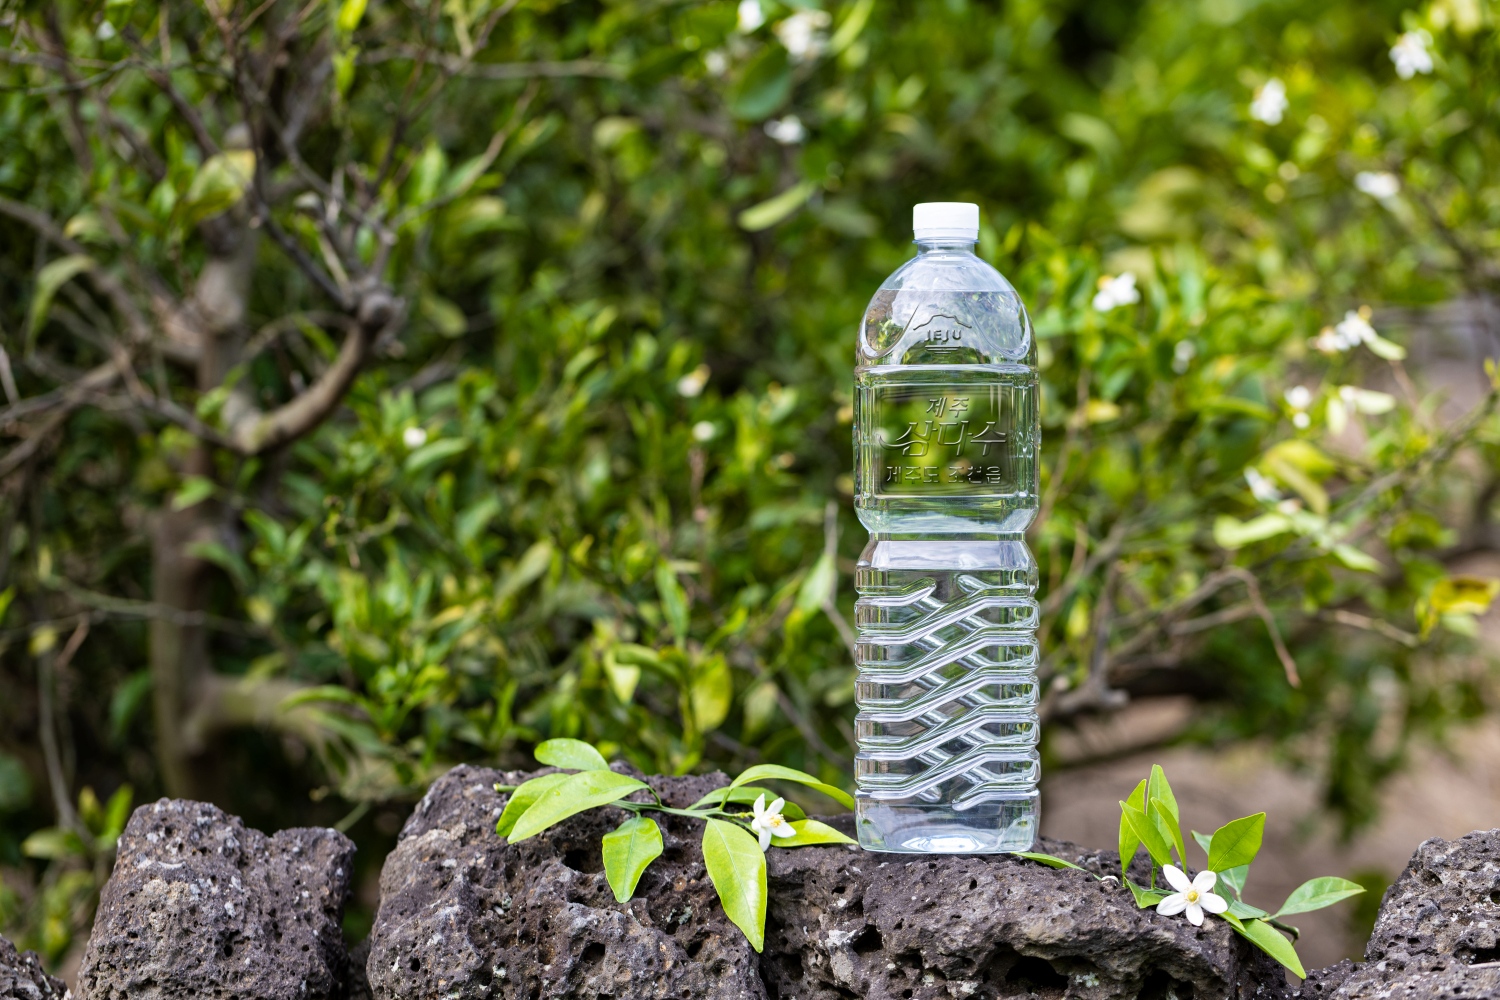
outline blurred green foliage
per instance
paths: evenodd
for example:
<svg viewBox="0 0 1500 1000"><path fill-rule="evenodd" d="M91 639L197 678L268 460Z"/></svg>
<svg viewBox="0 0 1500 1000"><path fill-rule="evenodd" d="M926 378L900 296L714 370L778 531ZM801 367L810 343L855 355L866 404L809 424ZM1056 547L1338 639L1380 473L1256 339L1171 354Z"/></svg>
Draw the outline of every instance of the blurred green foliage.
<svg viewBox="0 0 1500 1000"><path fill-rule="evenodd" d="M7 412L0 583L8 595L3 650L0 756L0 859L24 942L59 960L70 937L40 930L62 873L93 871L88 854L22 864L22 842L38 827L67 826L47 805L37 726L56 725L66 779L163 790L151 732L164 725L147 621L205 626L211 676L225 679L205 792L233 804L262 775L361 804L408 797L454 760L521 762L539 739L580 737L654 772L784 762L844 784L852 743L851 562L863 541L849 493L853 332L870 293L908 254L910 204L943 197L982 205L981 253L1011 278L1031 309L1042 351L1045 516L1030 538L1041 565L1048 716L1059 724L1132 698L1187 693L1204 704L1186 738L1271 738L1291 760L1318 771L1347 830L1371 817L1379 782L1401 765L1409 738L1485 710L1492 674L1464 645L1494 591L1451 566L1488 545L1497 449L1493 386L1476 359L1493 351L1500 201L1499 52L1493 3L1053 3L571 3L458 0L422 12L397 4L194 4L109 1L0 11L0 330L16 390ZM161 301L190 295L228 222L262 234L250 266L240 353L211 386L159 345L135 360L151 392L76 393L80 377L117 354L124 307L95 280L117 274L163 344L172 338ZM242 453L220 446L243 396L267 406L295 398L335 364L349 324L289 245L329 275L372 265L403 306L333 415L287 446ZM297 156L234 138L284 127L225 67L278 31L314 95ZM197 517L187 552L214 565L198 609L173 609L153 597L153 527L175 513ZM1465 345L1463 406L1439 399L1439 334ZM1388 52L1404 32L1426 32L1433 67L1402 80ZM1100 281L1130 271L1141 299L1102 309ZM306 808L278 789L268 821L296 822ZM249 722L283 741L239 742L226 732ZM34 711L55 667L59 711ZM271 708L236 709L259 691L276 695Z"/></svg>

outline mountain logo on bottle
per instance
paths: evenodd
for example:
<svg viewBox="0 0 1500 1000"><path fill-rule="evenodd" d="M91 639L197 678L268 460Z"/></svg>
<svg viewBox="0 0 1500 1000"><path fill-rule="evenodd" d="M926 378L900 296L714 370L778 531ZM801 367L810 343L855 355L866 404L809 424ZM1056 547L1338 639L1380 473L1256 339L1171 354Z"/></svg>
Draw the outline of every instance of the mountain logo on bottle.
<svg viewBox="0 0 1500 1000"><path fill-rule="evenodd" d="M921 324L908 329L920 336L922 342L933 352L950 352L962 349L964 333L973 333L973 328L953 315L940 313L931 317Z"/></svg>

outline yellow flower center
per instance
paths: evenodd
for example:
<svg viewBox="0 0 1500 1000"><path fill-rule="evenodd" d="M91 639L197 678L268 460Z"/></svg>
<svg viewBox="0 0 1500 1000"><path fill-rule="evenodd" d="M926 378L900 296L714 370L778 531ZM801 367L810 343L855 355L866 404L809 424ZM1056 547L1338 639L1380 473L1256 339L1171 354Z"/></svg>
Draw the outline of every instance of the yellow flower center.
<svg viewBox="0 0 1500 1000"><path fill-rule="evenodd" d="M1195 889L1191 889L1186 893L1186 898L1189 903L1196 903L1199 899L1199 892Z"/></svg>

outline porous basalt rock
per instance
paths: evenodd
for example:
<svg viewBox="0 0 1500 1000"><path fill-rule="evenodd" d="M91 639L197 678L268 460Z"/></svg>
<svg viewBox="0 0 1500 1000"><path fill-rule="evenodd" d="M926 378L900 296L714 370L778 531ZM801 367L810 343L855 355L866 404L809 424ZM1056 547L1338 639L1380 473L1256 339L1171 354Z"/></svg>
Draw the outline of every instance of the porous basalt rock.
<svg viewBox="0 0 1500 1000"><path fill-rule="evenodd" d="M78 984L81 1000L172 1000L176 998L254 998L258 1000L341 1000L347 977L347 958L341 932L342 909L349 889L354 844L334 829L290 829L267 836L207 803L163 799L135 810L121 838L114 872L102 892L94 929L83 958Z"/></svg>
<svg viewBox="0 0 1500 1000"><path fill-rule="evenodd" d="M600 837L622 821L626 811L610 808L582 814L524 842L508 846L493 831L506 799L493 785L518 785L532 774L459 766L435 783L415 810L382 870L380 906L372 933L367 973L376 1000L422 1000L438 996L460 1000L495 997L668 998L759 1000L765 996L753 949L724 915L701 863L696 822L670 816L659 817L665 852L648 868L631 903L617 903L603 875ZM668 805L686 806L725 781L722 774L704 777L647 779Z"/></svg>
<svg viewBox="0 0 1500 1000"><path fill-rule="evenodd" d="M1474 832L1452 841L1434 838L1420 845L1405 869L1385 895L1363 962L1331 995L1337 1000L1400 1000L1500 998L1500 829Z"/></svg>
<svg viewBox="0 0 1500 1000"><path fill-rule="evenodd" d="M625 818L625 810L607 808L580 815L518 845L505 845L492 831L506 798L492 786L517 784L532 775L460 766L435 784L414 813L382 873L382 901L372 935L368 974L375 1000L496 997L685 998L932 1000L1047 997L1095 1000L1192 995L1196 1000L1279 996L1285 989L1280 967L1214 920L1199 928L1137 908L1128 888L1006 856L925 858L864 853L850 846L771 850L768 861L769 906L765 952L758 956L723 914L700 858L698 822L663 816L664 855L648 869L631 903L616 903L602 872L599 838ZM686 805L726 780L715 776L647 779L669 805ZM1114 855L1049 841L1039 848L1076 861L1102 875L1118 865Z"/></svg>
<svg viewBox="0 0 1500 1000"><path fill-rule="evenodd" d="M39 958L33 951L19 952L10 941L0 936L0 1000L61 1000L69 995L63 982L47 974L43 968Z"/></svg>

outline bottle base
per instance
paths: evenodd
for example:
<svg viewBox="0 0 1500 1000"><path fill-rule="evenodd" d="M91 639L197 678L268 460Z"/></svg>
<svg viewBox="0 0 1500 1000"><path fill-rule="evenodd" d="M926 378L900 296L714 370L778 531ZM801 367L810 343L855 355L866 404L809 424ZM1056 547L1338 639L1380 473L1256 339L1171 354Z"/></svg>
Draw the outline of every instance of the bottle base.
<svg viewBox="0 0 1500 1000"><path fill-rule="evenodd" d="M856 804L856 828L860 846L867 851L922 854L982 854L1027 851L1033 847L1039 830L1039 792L992 800L958 813L950 804L892 804L861 798Z"/></svg>

